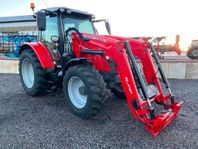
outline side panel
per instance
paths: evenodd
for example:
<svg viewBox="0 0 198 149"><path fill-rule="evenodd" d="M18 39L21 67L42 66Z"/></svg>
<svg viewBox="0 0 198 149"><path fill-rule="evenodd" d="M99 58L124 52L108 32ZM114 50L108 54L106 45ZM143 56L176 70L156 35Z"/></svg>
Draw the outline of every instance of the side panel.
<svg viewBox="0 0 198 149"><path fill-rule="evenodd" d="M34 42L32 43L26 43L21 46L20 53L24 50L28 48L30 48L34 51L38 58L42 67L45 69L52 69L56 66L54 66L52 58L48 49L40 42Z"/></svg>

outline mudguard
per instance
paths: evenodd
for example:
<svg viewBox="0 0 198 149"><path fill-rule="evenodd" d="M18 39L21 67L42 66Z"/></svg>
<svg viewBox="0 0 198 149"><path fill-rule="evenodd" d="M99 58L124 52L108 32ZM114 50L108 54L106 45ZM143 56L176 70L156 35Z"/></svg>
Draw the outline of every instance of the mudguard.
<svg viewBox="0 0 198 149"><path fill-rule="evenodd" d="M22 51L26 49L32 49L34 51L38 58L42 67L45 69L54 69L55 67L53 63L53 61L49 51L45 45L43 43L39 42L33 42L31 43L26 43L21 46L19 54L20 52L20 55Z"/></svg>
<svg viewBox="0 0 198 149"><path fill-rule="evenodd" d="M64 73L69 67L76 65L84 64L88 63L87 58L74 58L72 59L66 63L64 67L63 68Z"/></svg>

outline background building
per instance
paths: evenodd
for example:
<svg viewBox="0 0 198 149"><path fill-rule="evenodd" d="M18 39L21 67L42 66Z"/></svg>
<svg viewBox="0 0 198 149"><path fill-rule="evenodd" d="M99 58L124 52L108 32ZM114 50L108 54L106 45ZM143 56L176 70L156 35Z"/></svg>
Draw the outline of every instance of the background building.
<svg viewBox="0 0 198 149"><path fill-rule="evenodd" d="M4 17L0 17L0 52L2 53L7 52L11 52L17 50L18 47L24 42L28 42L37 40L37 34L36 21L33 15L25 15L27 16L22 16Z"/></svg>

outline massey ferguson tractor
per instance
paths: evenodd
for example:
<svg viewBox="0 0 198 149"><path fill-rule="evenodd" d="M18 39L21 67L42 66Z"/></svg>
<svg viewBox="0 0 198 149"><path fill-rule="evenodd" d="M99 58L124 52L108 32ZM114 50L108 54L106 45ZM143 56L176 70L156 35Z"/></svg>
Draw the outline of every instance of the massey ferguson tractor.
<svg viewBox="0 0 198 149"><path fill-rule="evenodd" d="M155 136L173 120L177 116L183 102L176 101L171 91L169 83L165 76L160 62L152 43L141 40L135 40L130 38L120 37L109 35L98 35L93 23L104 21L107 31L111 33L109 24L107 20L96 20L93 15L82 11L62 7L60 8L50 8L41 10L35 13L37 24L39 37L37 42L33 42L22 45L20 52L19 72L23 88L28 95L35 96L43 95L57 86L62 86L65 97L73 113L83 118L89 118L97 114L108 99L109 89L118 97L125 98L134 117L138 119L144 123L146 129L154 136ZM158 78L157 73L159 72L161 79ZM137 62L137 60L141 62L140 66ZM153 60L156 64L155 68Z"/></svg>

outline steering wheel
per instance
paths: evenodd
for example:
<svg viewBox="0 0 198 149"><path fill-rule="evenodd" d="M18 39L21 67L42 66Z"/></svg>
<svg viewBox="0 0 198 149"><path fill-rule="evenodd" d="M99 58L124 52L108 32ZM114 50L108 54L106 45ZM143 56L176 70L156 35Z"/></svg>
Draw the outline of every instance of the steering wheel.
<svg viewBox="0 0 198 149"><path fill-rule="evenodd" d="M89 41L89 39L83 36L76 28L72 27L68 29L65 31L65 37L67 38L70 31L72 31L76 32L81 40L85 41Z"/></svg>
<svg viewBox="0 0 198 149"><path fill-rule="evenodd" d="M52 36L51 37L51 41L54 42L58 42L59 38L58 36L54 35Z"/></svg>

